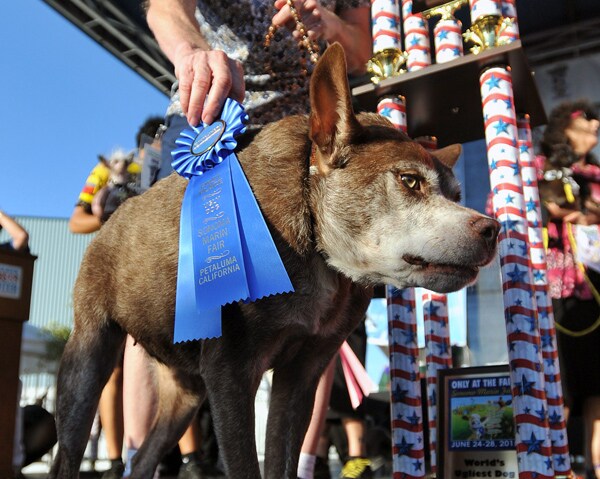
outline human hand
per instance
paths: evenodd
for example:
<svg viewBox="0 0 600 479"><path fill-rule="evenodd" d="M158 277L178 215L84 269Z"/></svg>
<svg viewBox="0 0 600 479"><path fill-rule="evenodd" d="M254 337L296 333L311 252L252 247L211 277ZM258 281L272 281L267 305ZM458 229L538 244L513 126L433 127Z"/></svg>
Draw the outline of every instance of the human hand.
<svg viewBox="0 0 600 479"><path fill-rule="evenodd" d="M228 57L222 50L205 50L198 48L187 48L176 53L174 63L176 75L179 81L179 90L181 107L190 125L197 126L201 120L209 125L220 113L226 98L229 97L240 102L244 100L245 88L243 70L241 63Z"/></svg>
<svg viewBox="0 0 600 479"><path fill-rule="evenodd" d="M590 212L585 213L577 211L567 215L562 219L565 221L573 224L586 225L592 225L600 223L600 215Z"/></svg>
<svg viewBox="0 0 600 479"><path fill-rule="evenodd" d="M318 0L294 0L293 3L298 14L299 18L306 28L308 38L312 41L316 41L324 37L327 25L330 21L330 16L334 14L322 6ZM301 32L297 29L297 24L288 4L288 0L276 0L274 6L278 11L274 16L271 23L276 26L284 26L292 31L293 36L297 41L301 41L303 36Z"/></svg>

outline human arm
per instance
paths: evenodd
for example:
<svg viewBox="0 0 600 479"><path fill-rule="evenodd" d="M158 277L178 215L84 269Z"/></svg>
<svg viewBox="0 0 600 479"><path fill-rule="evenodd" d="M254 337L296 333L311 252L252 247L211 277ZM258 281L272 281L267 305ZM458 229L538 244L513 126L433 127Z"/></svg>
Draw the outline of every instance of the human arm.
<svg viewBox="0 0 600 479"><path fill-rule="evenodd" d="M245 88L242 65L230 58L223 51L212 50L202 35L195 17L196 0L149 0L147 12L147 22L163 52L174 65L176 77L179 81L179 89L181 106L190 124L196 126L201 120L209 124L215 119L221 110L225 100L228 96L238 101L243 101Z"/></svg>
<svg viewBox="0 0 600 479"><path fill-rule="evenodd" d="M18 223L12 218L0 210L0 226L5 229L11 238L14 250L18 251L22 251L26 249L28 245L29 236L26 230Z"/></svg>
<svg viewBox="0 0 600 479"><path fill-rule="evenodd" d="M69 220L68 227L72 233L81 234L86 234L94 232L100 229L101 225L100 218L90 212L87 212L82 205L76 205Z"/></svg>
<svg viewBox="0 0 600 479"><path fill-rule="evenodd" d="M323 7L318 0L296 0L294 3L301 19L308 30L308 36L313 41L323 39L329 44L338 42L344 47L349 72L355 74L365 73L366 65L372 54L372 39L370 29L370 9L366 7L354 8L342 11L339 15ZM273 24L277 26L286 26L294 31L294 36L300 41L300 33L295 30L296 26L286 0L276 0L275 6L279 11L273 18Z"/></svg>

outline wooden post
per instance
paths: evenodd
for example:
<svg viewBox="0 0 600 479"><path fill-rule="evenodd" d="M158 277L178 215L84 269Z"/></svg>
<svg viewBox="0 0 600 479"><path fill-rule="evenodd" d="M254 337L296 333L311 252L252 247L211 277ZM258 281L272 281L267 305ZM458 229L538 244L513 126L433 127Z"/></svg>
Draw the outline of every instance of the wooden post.
<svg viewBox="0 0 600 479"><path fill-rule="evenodd" d="M23 322L29 319L31 291L33 272L33 265L36 257L29 255L0 250L0 336L2 343L0 350L0 384L2 388L0 399L0 478L14 478L13 459L14 439L17 404L17 395L19 380L19 369Z"/></svg>

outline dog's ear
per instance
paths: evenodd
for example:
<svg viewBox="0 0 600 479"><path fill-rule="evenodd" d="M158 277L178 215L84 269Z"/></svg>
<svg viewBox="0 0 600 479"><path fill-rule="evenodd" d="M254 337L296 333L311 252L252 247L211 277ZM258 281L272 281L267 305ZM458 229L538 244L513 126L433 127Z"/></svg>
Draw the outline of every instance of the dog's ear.
<svg viewBox="0 0 600 479"><path fill-rule="evenodd" d="M318 62L311 77L310 88L310 101L311 105L310 122L310 138L318 147L317 160L321 171L327 171L331 168L337 166L335 152L341 147L348 144L361 128L359 123L354 114L347 76L346 60L343 48L339 43L335 43L328 47Z"/></svg>
<svg viewBox="0 0 600 479"><path fill-rule="evenodd" d="M453 168L459 158L462 151L462 146L459 144L453 144L438 150L432 151L431 154L435 157L441 162L449 168Z"/></svg>
<svg viewBox="0 0 600 479"><path fill-rule="evenodd" d="M109 167L109 162L102 154L98 155L98 161L103 164L107 167Z"/></svg>

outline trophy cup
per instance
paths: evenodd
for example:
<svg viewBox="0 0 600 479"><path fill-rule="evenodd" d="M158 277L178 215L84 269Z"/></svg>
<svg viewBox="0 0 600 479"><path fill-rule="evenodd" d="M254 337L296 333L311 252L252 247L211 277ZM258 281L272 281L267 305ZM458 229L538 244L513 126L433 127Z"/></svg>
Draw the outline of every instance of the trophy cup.
<svg viewBox="0 0 600 479"><path fill-rule="evenodd" d="M367 64L367 71L373 75L371 79L375 84L383 79L399 75L405 72L406 55L401 48L400 18L399 7L397 1L381 0L373 0L371 8L372 21L373 47L374 54Z"/></svg>

